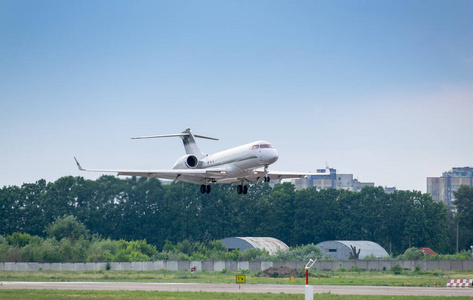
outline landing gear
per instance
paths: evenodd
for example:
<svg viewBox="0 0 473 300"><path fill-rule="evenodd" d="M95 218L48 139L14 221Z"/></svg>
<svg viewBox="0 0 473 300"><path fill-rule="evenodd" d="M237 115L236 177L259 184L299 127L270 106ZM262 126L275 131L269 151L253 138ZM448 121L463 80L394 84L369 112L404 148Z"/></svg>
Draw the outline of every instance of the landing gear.
<svg viewBox="0 0 473 300"><path fill-rule="evenodd" d="M238 185L237 188L237 193L240 194L247 194L248 190L248 186L246 185Z"/></svg>
<svg viewBox="0 0 473 300"><path fill-rule="evenodd" d="M265 165L264 170L264 174L265 174L264 178L264 182L268 182L269 184L270 180L270 177L268 175L269 171L268 169L268 165Z"/></svg>
<svg viewBox="0 0 473 300"><path fill-rule="evenodd" d="M211 186L210 185L206 185L202 184L200 188L200 192L203 194L208 193L206 194L210 194L211 190Z"/></svg>

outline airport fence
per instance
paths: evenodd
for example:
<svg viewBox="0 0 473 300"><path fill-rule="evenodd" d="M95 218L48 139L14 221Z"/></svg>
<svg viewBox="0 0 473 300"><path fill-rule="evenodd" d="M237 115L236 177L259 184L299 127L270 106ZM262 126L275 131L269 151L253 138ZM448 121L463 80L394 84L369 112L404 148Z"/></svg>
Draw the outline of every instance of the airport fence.
<svg viewBox="0 0 473 300"><path fill-rule="evenodd" d="M71 271L97 271L101 270L124 271L153 271L162 269L176 271L189 271L192 267L196 271L222 271L225 269L229 271L247 270L256 271L262 271L272 267L286 266L295 269L303 269L307 262L299 262L289 261L283 262L261 261L147 261L143 262L115 262L107 263L103 262L71 263L50 263L28 262L0 262L0 271L4 270L11 271L38 271L42 270ZM456 270L473 270L473 260L451 260L429 261L375 260L359 260L357 261L317 261L314 266L319 270L337 270L343 268L348 270L355 266L360 269L382 271L389 271L394 265L399 264L403 269L414 270L418 265L421 270L443 270L447 271Z"/></svg>

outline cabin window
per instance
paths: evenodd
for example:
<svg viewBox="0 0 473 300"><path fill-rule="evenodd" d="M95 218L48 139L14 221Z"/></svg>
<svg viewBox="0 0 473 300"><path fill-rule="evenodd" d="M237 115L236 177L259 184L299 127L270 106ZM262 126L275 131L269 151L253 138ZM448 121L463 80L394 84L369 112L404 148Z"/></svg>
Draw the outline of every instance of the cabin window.
<svg viewBox="0 0 473 300"><path fill-rule="evenodd" d="M256 145L252 146L251 150L255 150L259 148L259 145Z"/></svg>

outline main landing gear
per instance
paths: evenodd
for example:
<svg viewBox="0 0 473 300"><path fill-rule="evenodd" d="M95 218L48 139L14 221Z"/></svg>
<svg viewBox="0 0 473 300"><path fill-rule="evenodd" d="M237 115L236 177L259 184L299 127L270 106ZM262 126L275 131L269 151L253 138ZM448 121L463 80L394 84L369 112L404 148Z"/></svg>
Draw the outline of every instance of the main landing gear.
<svg viewBox="0 0 473 300"><path fill-rule="evenodd" d="M238 185L237 188L237 193L240 194L247 194L248 190L248 186L246 185Z"/></svg>
<svg viewBox="0 0 473 300"><path fill-rule="evenodd" d="M211 186L210 185L206 185L202 184L200 188L201 193L203 194L208 193L206 194L210 194L211 190Z"/></svg>

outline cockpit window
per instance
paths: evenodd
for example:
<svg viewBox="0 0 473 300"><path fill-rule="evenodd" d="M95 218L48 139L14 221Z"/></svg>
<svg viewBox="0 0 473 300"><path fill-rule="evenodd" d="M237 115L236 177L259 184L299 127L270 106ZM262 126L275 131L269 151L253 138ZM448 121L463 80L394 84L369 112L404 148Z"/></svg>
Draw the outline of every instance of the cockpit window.
<svg viewBox="0 0 473 300"><path fill-rule="evenodd" d="M259 148L259 145L253 145L251 149L251 150L255 150Z"/></svg>
<svg viewBox="0 0 473 300"><path fill-rule="evenodd" d="M262 144L261 143L260 148L273 148L271 144Z"/></svg>

